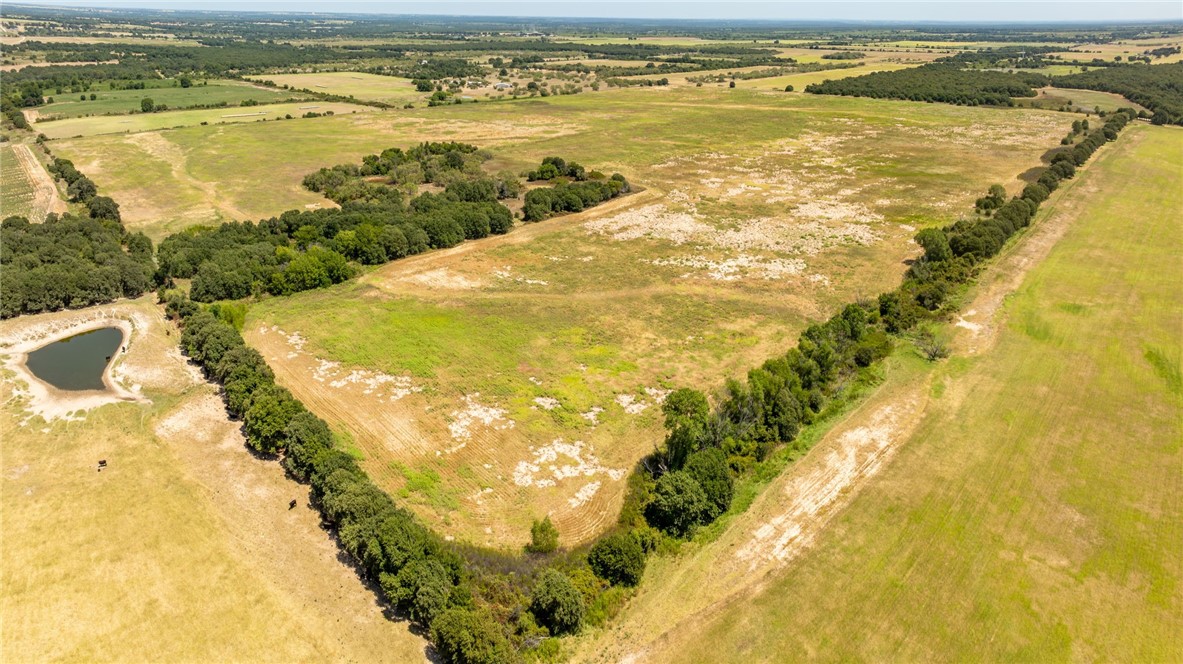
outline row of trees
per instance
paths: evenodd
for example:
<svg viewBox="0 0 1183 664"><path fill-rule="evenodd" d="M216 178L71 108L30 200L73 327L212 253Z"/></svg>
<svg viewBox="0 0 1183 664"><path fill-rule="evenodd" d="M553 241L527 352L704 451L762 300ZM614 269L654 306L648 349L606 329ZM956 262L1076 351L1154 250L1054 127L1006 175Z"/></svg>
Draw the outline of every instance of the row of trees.
<svg viewBox="0 0 1183 664"><path fill-rule="evenodd" d="M247 346L231 321L242 312L219 305L201 306L176 291L162 293L168 313L182 325L181 347L223 389L228 412L242 420L248 446L260 453L276 456L293 478L310 486L314 504L336 531L340 544L365 578L373 581L397 612L425 628L444 663L497 664L518 661L518 650L537 648L547 639L577 632L589 621L603 621L603 596L640 582L652 542L625 533L603 537L586 553L556 554L558 535L548 518L535 524L533 555L517 563L496 552L474 551L444 541L374 485L352 456L340 448L327 424L309 411L290 392L275 383L274 374L258 351ZM717 472L703 476L707 483L718 476Z"/></svg>
<svg viewBox="0 0 1183 664"><path fill-rule="evenodd" d="M617 582L635 582L618 560L632 560L633 569L644 570L644 553L654 549L654 535L684 539L730 509L735 482L776 449L795 440L802 428L815 421L861 372L891 352L894 336L914 332L920 323L944 315L951 294L971 281L984 261L997 254L1007 240L1030 223L1040 204L1105 142L1116 139L1119 131L1137 115L1131 108L1108 115L1104 126L1089 132L1071 148L1057 152L1037 182L1028 185L1020 195L1005 201L1005 191L995 185L978 204L978 215L943 228L923 229L915 239L925 252L908 270L900 287L873 300L854 302L824 323L810 326L801 335L795 348L749 371L745 381L728 379L713 408L704 393L686 387L669 394L662 407L667 434L662 445L633 472L618 529L595 544L589 561L598 572ZM922 343L926 335L918 334L918 347L932 359L942 355L939 345ZM613 554L599 557L606 548Z"/></svg>
<svg viewBox="0 0 1183 664"><path fill-rule="evenodd" d="M179 294L167 295L167 310L182 326L181 344L187 354L224 388L226 407L232 415L241 418L248 445L261 453L280 456L283 466L295 478L310 485L313 500L325 520L335 528L341 545L363 576L379 585L383 597L403 615L429 629L439 653L449 662L506 662L514 655L499 625L475 605L462 558L438 536L371 482L354 457L338 447L329 426L303 406L288 390L277 385L264 357L247 346L234 326ZM538 599L549 607L565 608L560 596L566 589L551 580ZM562 612L546 614L561 623L570 623L573 617Z"/></svg>

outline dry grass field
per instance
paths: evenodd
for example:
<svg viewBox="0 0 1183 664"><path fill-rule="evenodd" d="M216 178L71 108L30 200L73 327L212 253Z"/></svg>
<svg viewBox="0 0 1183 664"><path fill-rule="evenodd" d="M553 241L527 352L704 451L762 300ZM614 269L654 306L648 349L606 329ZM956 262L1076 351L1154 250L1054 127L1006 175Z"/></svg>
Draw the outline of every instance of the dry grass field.
<svg viewBox="0 0 1183 664"><path fill-rule="evenodd" d="M52 178L27 144L17 143L5 143L0 150L0 219L12 216L24 216L35 222L43 220L49 212L63 213L67 208Z"/></svg>
<svg viewBox="0 0 1183 664"><path fill-rule="evenodd" d="M955 329L954 358L933 367L905 350L889 364L886 384L773 484L715 540L701 539L676 558L662 558L649 570L644 587L615 626L584 638L576 661L781 661L785 656L827 660L1178 661L1183 655L1177 635L1183 630L1181 452L1183 285L1177 258L1183 238L1174 210L1183 204L1176 183L1183 161L1177 128L1132 127L1047 204L1034 227L987 272Z"/></svg>
<svg viewBox="0 0 1183 664"><path fill-rule="evenodd" d="M269 81L281 86L286 85L296 90L307 89L317 92L352 97L361 100L382 102L399 105L410 102L422 102L430 95L418 92L410 79L357 72L317 72L296 74L270 74L255 76L254 80Z"/></svg>
<svg viewBox="0 0 1183 664"><path fill-rule="evenodd" d="M254 457L245 449L238 423L229 421L213 388L203 382L177 351L177 334L150 299L0 322L0 355L16 344L56 339L101 321L120 322L132 329L128 352L115 360L114 381L141 399L67 413L50 421L30 413L35 396L7 370L0 384L4 404L0 410L0 502L3 506L0 544L0 660L11 662L58 661L424 661L425 642L386 618L375 597L338 558L338 548L307 503L306 489L285 478L277 463ZM291 498L300 498L300 508L288 511ZM95 472L99 459L108 461L105 470Z"/></svg>
<svg viewBox="0 0 1183 664"><path fill-rule="evenodd" d="M458 127L478 113L490 121L562 128L554 137L495 142L496 167L521 168L551 153L622 171L645 191L592 210L516 230L508 235L390 264L352 284L253 305L245 334L275 365L281 381L354 440L372 477L446 533L481 543L516 546L524 540L531 519L550 513L568 544L589 539L616 518L628 468L661 439L660 401L667 390L685 384L712 386L787 347L803 327L858 295L873 295L899 282L917 228L953 219L992 181L1019 188L1017 177L1057 142L1072 115L929 106L921 117L903 103L749 93L653 90L507 105L457 107L435 116L440 127ZM706 94L715 104L691 103Z"/></svg>

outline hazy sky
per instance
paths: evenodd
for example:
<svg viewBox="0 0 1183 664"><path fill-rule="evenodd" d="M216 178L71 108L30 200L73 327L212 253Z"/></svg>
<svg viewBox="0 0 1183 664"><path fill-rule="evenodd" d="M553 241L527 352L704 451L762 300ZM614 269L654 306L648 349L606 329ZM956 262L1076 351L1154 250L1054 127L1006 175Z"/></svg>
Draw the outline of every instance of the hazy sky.
<svg viewBox="0 0 1183 664"><path fill-rule="evenodd" d="M892 21L975 21L1002 22L1183 20L1183 0L1139 0L1127 1L1051 0L1025 1L939 0L898 2L886 1L800 1L764 2L694 1L550 0L546 2L509 2L502 0L470 0L466 2L400 2L369 0L183 0L40 0L28 4L86 7L117 7L295 12L355 12L397 14L627 18L741 19Z"/></svg>

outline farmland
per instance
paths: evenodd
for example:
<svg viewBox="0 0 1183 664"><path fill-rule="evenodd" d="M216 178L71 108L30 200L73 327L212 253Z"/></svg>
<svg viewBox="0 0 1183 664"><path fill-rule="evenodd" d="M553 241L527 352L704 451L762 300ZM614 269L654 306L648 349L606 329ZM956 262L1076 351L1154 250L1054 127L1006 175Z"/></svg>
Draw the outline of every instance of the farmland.
<svg viewBox="0 0 1183 664"><path fill-rule="evenodd" d="M1181 660L1183 525L1183 286L1177 209L1183 206L1178 22L937 27L647 20L350 15L5 7L0 159L3 230L0 273L0 661L427 661L449 664L710 661ZM40 372L57 352L71 378L103 367L102 389L73 391ZM116 351L54 342L112 325L126 335Z"/></svg>
<svg viewBox="0 0 1183 664"><path fill-rule="evenodd" d="M1177 256L1183 237L1171 211L1183 203L1174 182L1183 163L1176 129L1140 128L1098 160L982 283L957 334L955 357L934 370L903 358L890 368L886 385L766 493L722 538L656 570L651 588L631 607L629 619L590 643L586 653L620 657L631 650L657 662L676 652L683 661L766 661L769 653L824 651L840 659L927 659L938 655L1008 660L1087 657L1166 661L1179 659L1181 543L1179 381L1181 296ZM819 531L780 538L811 472L857 436L881 440L893 456L849 503ZM752 560L776 570L765 582L731 586L713 570L746 567ZM716 583L726 599L714 606L701 600ZM1133 233L1126 222L1133 218L1143 221ZM1022 279L1022 265L1037 265Z"/></svg>
<svg viewBox="0 0 1183 664"><path fill-rule="evenodd" d="M0 175L4 183L3 191L0 195L0 213L5 217L14 215L35 214L35 184L27 175L11 145L0 146Z"/></svg>
<svg viewBox="0 0 1183 664"><path fill-rule="evenodd" d="M87 116L118 115L140 112L142 99L149 98L157 105L164 105L172 109L183 109L195 106L222 106L235 107L247 101L263 103L286 101L301 96L293 92L270 90L234 81L213 80L209 81L199 81L192 87L159 87L142 90L98 90L93 93L97 99L91 100L89 93L59 93L54 102L37 108L37 118L41 123L51 119ZM52 126L43 124L38 130Z"/></svg>
<svg viewBox="0 0 1183 664"><path fill-rule="evenodd" d="M356 98L360 100L375 101L399 105L423 101L427 95L417 91L410 79L355 72L319 72L315 73L266 75L257 79L269 81L279 86L287 86L295 90L307 89L317 92Z"/></svg>
<svg viewBox="0 0 1183 664"><path fill-rule="evenodd" d="M705 107L682 103L684 93L669 91L603 93L531 104L529 113L507 104L478 109L484 116L513 110L518 122L563 128L545 140L493 143L496 164L520 168L548 154L566 154L587 164L619 169L647 191L582 214L518 230L505 237L394 263L343 287L264 303L251 309L245 334L280 372L280 380L351 436L381 487L402 492L421 514L455 535L497 544L521 542L530 519L549 512L565 536L576 542L592 536L619 507L625 471L661 438L657 400L672 387L716 380L777 351L805 325L845 301L898 279L915 228L939 223L969 204L983 177L1017 187L1016 152L1029 164L1057 141L1064 115L1024 112L1005 113L944 107L917 123L902 104L719 92L719 103ZM514 476L520 465L561 448L587 474L551 485L545 477ZM996 154L977 150L976 132L1010 136ZM480 105L448 108L443 126L457 126ZM917 149L918 136L944 136L945 153ZM367 380L399 381L409 393L367 390ZM721 146L715 127L744 127ZM413 480L425 472L435 479L419 493ZM615 131L641 137L627 143L610 139ZM327 389L357 370L360 381ZM585 136L606 136L592 145Z"/></svg>
<svg viewBox="0 0 1183 664"><path fill-rule="evenodd" d="M205 124L214 125L281 120L288 116L298 118L310 112L323 114L329 112L343 114L370 111L369 107L350 104L314 101L271 104L238 108L222 108L187 110L92 117L76 117L36 124L36 130L52 139L119 133L135 133Z"/></svg>

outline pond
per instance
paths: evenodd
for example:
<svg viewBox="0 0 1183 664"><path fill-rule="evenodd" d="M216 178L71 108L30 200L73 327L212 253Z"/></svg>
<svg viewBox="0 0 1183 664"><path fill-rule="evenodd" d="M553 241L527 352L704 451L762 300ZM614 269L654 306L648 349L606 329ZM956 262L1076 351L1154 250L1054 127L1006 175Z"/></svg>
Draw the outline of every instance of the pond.
<svg viewBox="0 0 1183 664"><path fill-rule="evenodd" d="M103 375L111 359L120 349L123 339L123 333L119 328L110 327L87 332L54 342L29 353L26 362L28 369L38 378L61 390L105 390Z"/></svg>

